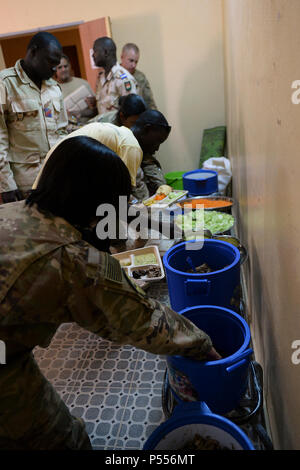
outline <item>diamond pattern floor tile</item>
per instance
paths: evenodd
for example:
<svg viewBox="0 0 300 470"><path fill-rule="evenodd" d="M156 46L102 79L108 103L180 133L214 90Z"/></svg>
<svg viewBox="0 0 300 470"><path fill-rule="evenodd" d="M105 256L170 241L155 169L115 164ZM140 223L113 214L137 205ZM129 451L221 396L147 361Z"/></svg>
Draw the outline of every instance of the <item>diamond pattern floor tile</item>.
<svg viewBox="0 0 300 470"><path fill-rule="evenodd" d="M49 347L45 349L36 347L33 353L42 371L46 377L53 385L73 415L84 419L92 445L95 450L133 450L142 449L144 443L153 431L165 420L162 407L162 389L167 360L162 356L158 356L130 346L119 345L102 339L72 323L67 323L60 326L55 335ZM148 295L169 305L168 291L166 281L158 284L153 284L147 291Z"/></svg>
<svg viewBox="0 0 300 470"><path fill-rule="evenodd" d="M83 418L94 449L141 449L146 438L153 429L164 420L161 405L161 390L165 367L165 359L130 346L121 346L102 339L91 333L87 332L75 324L70 323L61 325L48 348L35 348L34 353L39 366L46 377L53 385L68 407L72 415Z"/></svg>

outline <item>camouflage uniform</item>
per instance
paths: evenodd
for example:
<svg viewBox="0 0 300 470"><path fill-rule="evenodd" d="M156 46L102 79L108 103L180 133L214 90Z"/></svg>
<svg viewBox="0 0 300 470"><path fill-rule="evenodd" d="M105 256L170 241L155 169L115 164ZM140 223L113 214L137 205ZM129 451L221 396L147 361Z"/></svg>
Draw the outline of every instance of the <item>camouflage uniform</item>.
<svg viewBox="0 0 300 470"><path fill-rule="evenodd" d="M109 123L113 124L117 126L122 126L122 124L118 116L118 110L113 110L115 111L110 111L104 114L100 115L99 114L93 118L89 120L89 123L94 122Z"/></svg>
<svg viewBox="0 0 300 470"><path fill-rule="evenodd" d="M153 109L157 109L149 82L146 77L144 73L136 69L133 75L136 80L138 84L138 93L144 100L148 108Z"/></svg>
<svg viewBox="0 0 300 470"><path fill-rule="evenodd" d="M66 406L41 373L33 358L31 351L36 346L47 347L59 326L66 322L73 322L107 340L135 346L155 354L177 354L203 359L211 347L210 338L182 316L152 299L147 298L146 294L127 278L118 261L108 254L101 252L82 240L80 233L64 219L40 213L35 207L27 208L23 201L0 206L0 244L0 339L7 344L7 364L0 364L0 449L57 449L90 448L89 439L81 423L71 416Z"/></svg>
<svg viewBox="0 0 300 470"><path fill-rule="evenodd" d="M150 196L154 194L160 186L166 184L166 181L163 174L159 161L152 155L144 155L141 166L144 174L144 181L147 186Z"/></svg>
<svg viewBox="0 0 300 470"><path fill-rule="evenodd" d="M57 82L51 79L43 81L41 90L31 81L22 68L20 59L13 67L0 71L0 193L19 189L23 191L30 190L45 157L49 150L62 136L66 134L67 118L63 102L63 98L60 87Z"/></svg>
<svg viewBox="0 0 300 470"><path fill-rule="evenodd" d="M142 201L148 198L150 194L149 193L148 189L144 180L144 173L141 167L139 167L137 172L136 179L136 183L135 187L132 188L132 194L138 201Z"/></svg>
<svg viewBox="0 0 300 470"><path fill-rule="evenodd" d="M106 78L104 71L100 72L97 80L96 89L96 97L98 112L99 115L104 114L110 111L117 110L119 109L118 100L120 96L126 95L132 93L138 93L138 86L134 77L123 67L117 62L112 68Z"/></svg>

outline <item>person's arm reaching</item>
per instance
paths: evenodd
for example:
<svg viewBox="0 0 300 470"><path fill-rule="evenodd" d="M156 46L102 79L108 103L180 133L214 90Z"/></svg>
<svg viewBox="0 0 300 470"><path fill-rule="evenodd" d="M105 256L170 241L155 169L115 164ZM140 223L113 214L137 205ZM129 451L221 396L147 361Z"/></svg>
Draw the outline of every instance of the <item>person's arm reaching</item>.
<svg viewBox="0 0 300 470"><path fill-rule="evenodd" d="M209 336L183 316L178 314L166 306L153 299L148 298L145 293L134 285L124 273L118 261L109 255L98 251L86 244L85 249L79 252L77 247L67 247L65 252L64 261L66 280L72 287L67 305L69 311L74 321L84 328L102 337L120 344L129 344L156 354L179 355L192 357L199 360L220 358L213 348Z"/></svg>

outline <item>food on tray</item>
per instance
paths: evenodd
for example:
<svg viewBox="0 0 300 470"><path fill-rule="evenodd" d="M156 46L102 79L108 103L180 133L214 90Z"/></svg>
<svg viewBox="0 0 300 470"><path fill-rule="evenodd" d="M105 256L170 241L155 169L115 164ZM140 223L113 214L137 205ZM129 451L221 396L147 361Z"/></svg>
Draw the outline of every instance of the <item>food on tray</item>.
<svg viewBox="0 0 300 470"><path fill-rule="evenodd" d="M219 442L217 440L213 439L209 436L205 438L199 435L200 434L195 434L194 438L190 441L185 444L180 450L233 450L226 447L221 446Z"/></svg>
<svg viewBox="0 0 300 470"><path fill-rule="evenodd" d="M160 201L166 198L173 190L173 188L167 185L161 185L157 190L155 195L154 195L152 199L149 200L144 202L144 204L148 206L153 204L157 201Z"/></svg>
<svg viewBox="0 0 300 470"><path fill-rule="evenodd" d="M157 189L156 194L162 194L166 196L171 192L173 191L173 188L170 186L166 185L162 185Z"/></svg>
<svg viewBox="0 0 300 470"><path fill-rule="evenodd" d="M161 275L161 269L158 267L151 267L149 268L141 269L137 269L132 271L132 277L135 279L139 279L142 277L153 278L162 276Z"/></svg>
<svg viewBox="0 0 300 470"><path fill-rule="evenodd" d="M143 288L145 284L148 285L158 280L163 279L165 275L159 251L157 246L151 246L150 244L145 247L113 254L112 256L120 262L122 269L132 280L135 279L138 285ZM134 277L131 271L135 272Z"/></svg>
<svg viewBox="0 0 300 470"><path fill-rule="evenodd" d="M155 201L159 201L160 200L165 199L166 195L164 194L157 194L154 198Z"/></svg>
<svg viewBox="0 0 300 470"><path fill-rule="evenodd" d="M154 204L158 204L161 202L165 203L169 203L174 199L179 199L184 195L188 192L187 191L181 190L175 190L171 187L167 185L163 185L158 188L158 189L156 193L150 198L143 201L144 206L150 206Z"/></svg>
<svg viewBox="0 0 300 470"><path fill-rule="evenodd" d="M193 209L197 209L197 205L199 206L200 204L204 206L204 209L218 208L222 208L232 206L232 201L225 200L223 199L204 198L200 198L198 199L193 199L185 202L185 201L178 203L179 206L183 208Z"/></svg>
<svg viewBox="0 0 300 470"><path fill-rule="evenodd" d="M148 253L140 255L135 255L134 258L134 265L137 266L141 266L151 264L157 264L157 260L155 254L151 253Z"/></svg>
<svg viewBox="0 0 300 470"><path fill-rule="evenodd" d="M128 258L121 259L120 262L121 266L123 267L130 266L131 264L131 260L128 256Z"/></svg>
<svg viewBox="0 0 300 470"><path fill-rule="evenodd" d="M143 202L145 206L150 206L156 202L154 199L154 198L148 201L145 201Z"/></svg>
<svg viewBox="0 0 300 470"><path fill-rule="evenodd" d="M172 200L173 199L177 196L177 193L173 193L173 192L169 194L168 197L168 198Z"/></svg>
<svg viewBox="0 0 300 470"><path fill-rule="evenodd" d="M196 210L184 215L178 215L175 220L176 225L181 228L185 232L189 232L186 237L187 240L196 238L196 234L194 235L190 232L199 232L202 230L209 230L212 234L225 232L233 227L234 223L234 217L230 214L214 211L208 211Z"/></svg>

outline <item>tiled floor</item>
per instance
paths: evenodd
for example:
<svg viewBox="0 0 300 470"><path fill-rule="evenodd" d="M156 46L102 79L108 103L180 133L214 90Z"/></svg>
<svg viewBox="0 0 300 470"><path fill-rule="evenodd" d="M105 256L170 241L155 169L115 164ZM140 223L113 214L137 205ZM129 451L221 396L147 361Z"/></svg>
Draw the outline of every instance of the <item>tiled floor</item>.
<svg viewBox="0 0 300 470"><path fill-rule="evenodd" d="M164 419L161 400L163 379L166 366L165 359L130 346L121 346L104 340L74 324L63 324L56 333L49 347L45 349L37 347L34 351L35 357L43 373L56 389L69 408L71 413L75 416L83 418L94 449L142 449L144 443L147 438ZM166 283L161 283L147 289L151 297L158 298L165 303L169 303Z"/></svg>
<svg viewBox="0 0 300 470"><path fill-rule="evenodd" d="M37 347L34 351L36 359L41 369L47 378L51 382L67 405L73 415L83 418L94 449L105 450L135 450L142 449L145 441L149 436L165 419L162 406L162 389L166 364L164 357L157 356L129 346L121 346L104 340L84 330L75 324L63 324L58 330L47 350ZM149 296L156 298L164 303L169 304L167 284L161 281L148 289ZM247 433L257 449L262 449L260 442L252 432L251 425L242 426L243 430Z"/></svg>

